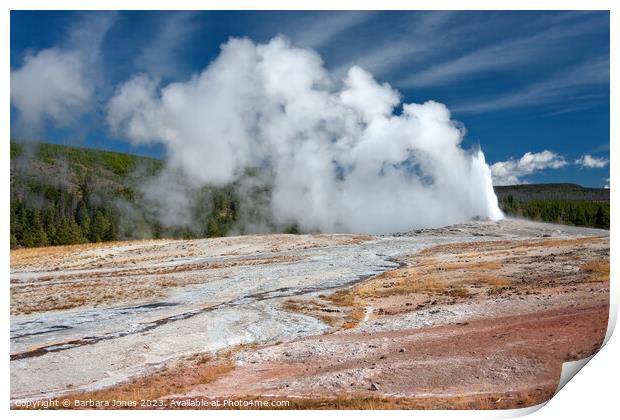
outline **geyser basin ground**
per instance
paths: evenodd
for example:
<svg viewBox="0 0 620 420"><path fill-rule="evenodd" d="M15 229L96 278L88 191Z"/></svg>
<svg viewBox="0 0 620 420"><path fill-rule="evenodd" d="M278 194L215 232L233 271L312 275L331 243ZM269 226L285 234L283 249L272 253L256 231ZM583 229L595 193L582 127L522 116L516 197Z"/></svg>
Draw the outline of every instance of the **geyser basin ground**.
<svg viewBox="0 0 620 420"><path fill-rule="evenodd" d="M383 236L337 235L267 235L184 241L163 240L17 250L11 252L11 402L85 393L81 397L130 399L161 398L166 401L188 397L215 398L253 396L273 396L294 401L298 408L327 403L362 407L376 397L378 406L439 407L518 407L540 403L554 394L563 361L580 359L598 351L606 331L609 299L609 232L507 219Z"/></svg>

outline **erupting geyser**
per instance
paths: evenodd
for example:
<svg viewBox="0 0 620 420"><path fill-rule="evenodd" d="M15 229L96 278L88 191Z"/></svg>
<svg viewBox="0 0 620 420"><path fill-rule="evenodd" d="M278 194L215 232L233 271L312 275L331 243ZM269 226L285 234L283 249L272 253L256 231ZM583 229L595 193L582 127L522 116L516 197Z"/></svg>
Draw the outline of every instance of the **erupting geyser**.
<svg viewBox="0 0 620 420"><path fill-rule="evenodd" d="M268 167L273 175L270 213L277 223L296 223L303 229L331 232L354 232L383 233L463 222L475 217L497 219L503 217L493 190L490 171L481 150L467 151L460 146L463 136L462 128L450 118L449 110L442 104L431 101L421 104L404 104L400 113L394 113L400 101L399 94L386 83L379 85L369 73L358 67L351 67L343 81L333 80L315 51L295 48L283 37L276 37L266 44L256 44L247 39L232 39L223 45L220 55L201 73L186 81L162 86L147 75L137 75L122 85L109 103L107 121L113 131L128 138L136 144L163 143L167 149L169 169L182 171L194 187L205 185L221 186L239 180L247 167Z"/></svg>

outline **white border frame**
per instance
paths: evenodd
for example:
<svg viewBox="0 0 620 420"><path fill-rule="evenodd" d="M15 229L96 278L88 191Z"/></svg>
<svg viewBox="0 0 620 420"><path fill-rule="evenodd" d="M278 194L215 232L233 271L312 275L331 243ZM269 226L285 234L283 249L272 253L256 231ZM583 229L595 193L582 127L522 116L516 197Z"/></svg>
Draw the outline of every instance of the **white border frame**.
<svg viewBox="0 0 620 420"><path fill-rule="evenodd" d="M10 10L141 10L145 9L164 10L427 10L610 10L610 88L611 92L610 115L618 115L618 83L620 51L618 27L620 12L620 2L609 0L513 0L507 1L471 0L466 2L456 0L410 1L386 0L377 1L367 0L348 1L340 0L301 0L294 3L283 0L227 0L213 1L179 0L172 1L154 0L147 2L124 0L95 1L62 0L53 2L41 0L4 0L2 4L0 49L3 99L0 103L0 126L5 139L10 139L10 66L9 62L10 44ZM619 370L620 340L612 335L618 312L618 254L619 238L617 224L620 202L613 188L620 179L617 175L618 159L620 155L618 119L610 118L610 172L612 228L611 232L611 297L610 320L605 345L592 359L585 368L540 410L532 409L497 411L390 411L389 416L397 418L449 418L514 417L536 411L531 418L544 418L581 419L585 417L604 418L617 411L617 387ZM292 416L306 418L315 417L316 411L186 411L181 414L176 411L88 411L10 411L9 416L24 418L42 417L47 418L80 418L86 415L99 418L112 415L126 417L150 418L182 415L195 418L251 417L255 419ZM7 144L4 151L0 156L0 160L5 174L0 181L5 203L0 209L0 221L4 239L1 243L5 285L8 289L10 275L9 226L9 178L10 158ZM4 337L3 357L6 362L2 367L3 379L1 386L5 407L9 411L9 353L10 297L7 289L3 294L2 332ZM378 411L360 411L356 412L326 411L319 415L329 417L353 416L366 418L386 415Z"/></svg>

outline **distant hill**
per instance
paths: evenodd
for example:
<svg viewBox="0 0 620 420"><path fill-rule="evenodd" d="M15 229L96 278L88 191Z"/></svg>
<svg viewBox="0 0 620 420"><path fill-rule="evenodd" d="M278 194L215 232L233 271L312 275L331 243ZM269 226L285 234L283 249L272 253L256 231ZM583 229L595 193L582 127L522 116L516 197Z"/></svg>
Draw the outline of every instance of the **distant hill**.
<svg viewBox="0 0 620 420"><path fill-rule="evenodd" d="M586 188L576 184L568 183L552 183L550 184L529 184L506 186L498 186L494 187L497 196L500 201L508 196L512 196L514 199L526 202L534 200L559 200L582 201L604 201L609 202L610 197L609 193L609 189L599 188Z"/></svg>
<svg viewBox="0 0 620 420"><path fill-rule="evenodd" d="M609 229L610 223L610 201L609 189L599 188L585 188L579 185L568 183L564 184L530 184L507 186L494 186L500 208L508 215L521 217L548 222Z"/></svg>
<svg viewBox="0 0 620 420"><path fill-rule="evenodd" d="M61 187L68 192L80 196L84 193L83 189L88 183L91 191L97 191L101 193L125 196L129 198L134 194L130 187L131 181L138 181L142 178L152 176L162 168L164 162L160 160L123 153L45 143L21 143L11 142L11 191L24 197L41 185Z"/></svg>

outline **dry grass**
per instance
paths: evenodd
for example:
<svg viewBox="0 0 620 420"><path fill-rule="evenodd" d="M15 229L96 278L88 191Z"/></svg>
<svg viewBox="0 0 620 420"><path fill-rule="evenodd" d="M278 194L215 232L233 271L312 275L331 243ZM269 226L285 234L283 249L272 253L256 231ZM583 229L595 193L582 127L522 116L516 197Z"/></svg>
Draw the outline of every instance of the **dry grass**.
<svg viewBox="0 0 620 420"><path fill-rule="evenodd" d="M544 247L549 248L571 247L604 241L608 243L609 237L582 237L584 238L564 239L519 240L482 241L480 242L454 243L439 245L425 249L416 254L416 256L436 256L439 254L467 254L484 253L502 251L509 251L513 252L530 248Z"/></svg>
<svg viewBox="0 0 620 420"><path fill-rule="evenodd" d="M407 409L422 410L446 409L453 410L489 410L530 407L549 400L553 395L555 389L547 387L525 392L511 392L510 394L490 393L450 396L422 397L411 398L405 397L400 398L375 396L349 396L332 398L326 397L274 397L252 396L232 397L232 399L248 401L252 400L267 401L285 401L289 403L278 407L254 406L245 407L241 406L225 408L235 410L261 409L278 410L403 410Z"/></svg>
<svg viewBox="0 0 620 420"><path fill-rule="evenodd" d="M284 302L283 307L285 310L296 313L312 316L320 320L326 324L333 327L337 327L340 322L338 317L327 313L328 309L328 306L319 301L304 299L290 299Z"/></svg>
<svg viewBox="0 0 620 420"><path fill-rule="evenodd" d="M550 389L539 389L527 392L513 392L509 394L487 393L466 395L408 398L361 396L349 396L332 398L326 397L304 397L227 396L227 399L247 401L285 401L289 404L278 406L234 406L222 407L218 409L237 410L259 410L263 409L274 410L403 410L407 409L420 410L434 410L438 409L459 410L492 410L530 407L547 401L553 396L554 390ZM86 394L77 394L64 397L72 401L76 399L84 400L107 401L117 400L124 401L134 401L160 399L170 402L171 398L162 398L161 392L145 389L129 389L120 393L118 388ZM138 407L142 409L156 409L157 405L149 407ZM197 409L194 407L180 407L176 409ZM77 409L72 402L69 409ZM210 398L195 397L206 400L215 400ZM207 409L213 409L208 407L197 407ZM178 401L184 398L174 398ZM218 374L216 379L222 375Z"/></svg>
<svg viewBox="0 0 620 420"><path fill-rule="evenodd" d="M588 274L588 280L592 282L608 282L610 278L610 265L609 261L603 260L598 260L596 261L590 261L585 263L580 266L580 269Z"/></svg>
<svg viewBox="0 0 620 420"><path fill-rule="evenodd" d="M477 261L473 262L469 262L449 263L442 264L442 268L445 270L496 270L501 268L501 263L498 261Z"/></svg>
<svg viewBox="0 0 620 420"><path fill-rule="evenodd" d="M465 283L444 278L409 268L384 273L357 287L357 293L364 298L368 299L379 298L384 298L401 295L421 294L429 296L440 296L463 297L469 296L469 292Z"/></svg>
<svg viewBox="0 0 620 420"><path fill-rule="evenodd" d="M553 394L553 390L548 390L520 393L516 393L508 398L504 395L495 393L453 396L447 396L412 398L368 397L320 398L294 399L290 400L289 407L282 407L286 409L335 409L358 410L389 410L416 409L420 410L447 409L466 409L485 410L515 408L534 406L550 399Z"/></svg>
<svg viewBox="0 0 620 420"><path fill-rule="evenodd" d="M342 290L328 295L321 295L319 299L314 300L306 299L290 299L284 302L283 307L289 311L312 316L320 320L331 327L338 329L349 329L357 326L364 317L365 307L358 303L351 290Z"/></svg>
<svg viewBox="0 0 620 420"><path fill-rule="evenodd" d="M489 275L479 275L474 282L476 284L484 284L497 287L510 285L512 282L511 280L505 277Z"/></svg>
<svg viewBox="0 0 620 420"><path fill-rule="evenodd" d="M15 266L36 264L38 260L44 260L49 258L67 254L78 253L95 249L103 249L117 246L138 245L165 243L169 243L171 240L135 240L131 241L120 241L100 243L91 243L68 245L64 245L33 248L25 248L15 249L10 251L10 264L12 269Z"/></svg>
<svg viewBox="0 0 620 420"><path fill-rule="evenodd" d="M350 290L341 290L329 295L326 299L334 305L342 308L345 307L350 309L343 322L342 328L345 329L355 328L364 317L366 307L359 302Z"/></svg>

